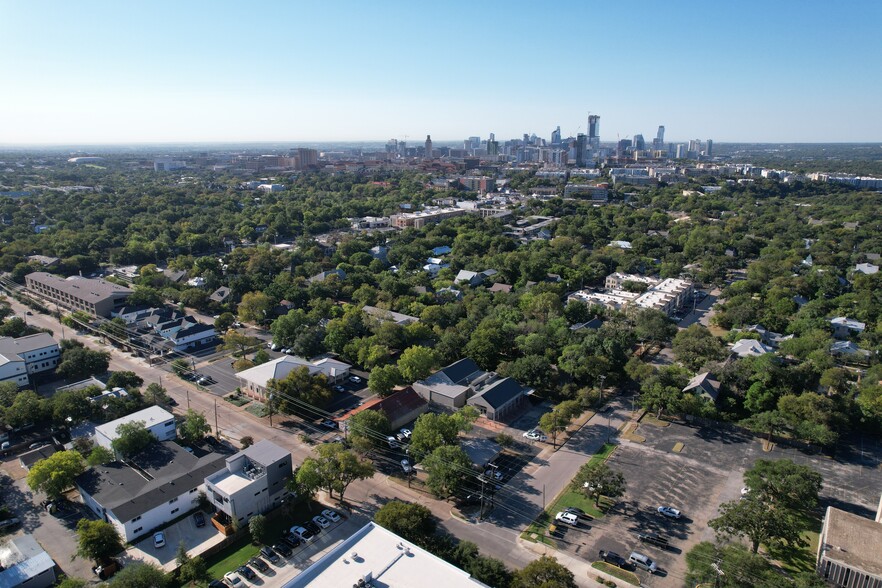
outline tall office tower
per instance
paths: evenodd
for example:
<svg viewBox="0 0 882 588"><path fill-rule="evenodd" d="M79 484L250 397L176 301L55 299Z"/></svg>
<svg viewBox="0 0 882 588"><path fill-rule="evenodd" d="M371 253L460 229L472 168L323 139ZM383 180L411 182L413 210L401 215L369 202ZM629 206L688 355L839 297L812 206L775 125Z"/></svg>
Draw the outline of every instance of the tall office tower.
<svg viewBox="0 0 882 588"><path fill-rule="evenodd" d="M645 151L645 142L644 138L641 134L637 134L633 136L632 146L635 151Z"/></svg>
<svg viewBox="0 0 882 588"><path fill-rule="evenodd" d="M560 144L561 140L561 135L560 128L558 125L557 128L552 132L551 137L551 143L552 145L556 145Z"/></svg>
<svg viewBox="0 0 882 588"><path fill-rule="evenodd" d="M586 135L579 133L576 140L575 152L576 166L579 167L584 167L586 159L585 155L587 150L587 144L588 146Z"/></svg>
<svg viewBox="0 0 882 588"><path fill-rule="evenodd" d="M430 135L427 135L427 138L425 142L425 158L429 160L433 159L433 150L432 141Z"/></svg>
<svg viewBox="0 0 882 588"><path fill-rule="evenodd" d="M489 136L489 141L495 141L495 133L490 133Z"/></svg>
<svg viewBox="0 0 882 588"><path fill-rule="evenodd" d="M665 129L664 125L660 125L658 128L657 134L656 138L659 144L663 144L664 142L664 137Z"/></svg>
<svg viewBox="0 0 882 588"><path fill-rule="evenodd" d="M687 146L684 144L678 144L676 147L676 159L682 159L686 158L687 154Z"/></svg>
<svg viewBox="0 0 882 588"><path fill-rule="evenodd" d="M313 166L317 166L318 162L318 150L307 148L298 148L297 153L300 163L300 169L306 169Z"/></svg>
<svg viewBox="0 0 882 588"><path fill-rule="evenodd" d="M706 144L706 153L707 157L713 157L713 142L711 139L707 139Z"/></svg>
<svg viewBox="0 0 882 588"><path fill-rule="evenodd" d="M698 154L701 152L701 141L697 139L689 141L688 151Z"/></svg>
<svg viewBox="0 0 882 588"><path fill-rule="evenodd" d="M499 143L491 138L487 143L487 156L495 156L499 154ZM492 133L490 137L493 137Z"/></svg>
<svg viewBox="0 0 882 588"><path fill-rule="evenodd" d="M617 142L616 148L616 158L622 158L626 154L631 147L631 141L627 139L622 139Z"/></svg>
<svg viewBox="0 0 882 588"><path fill-rule="evenodd" d="M588 147L591 149L598 149L600 144L599 129L599 115L590 115L588 118Z"/></svg>
<svg viewBox="0 0 882 588"><path fill-rule="evenodd" d="M469 139L471 146L472 149L476 149L480 148L481 144L481 140L479 136L470 136Z"/></svg>
<svg viewBox="0 0 882 588"><path fill-rule="evenodd" d="M398 141L395 139L391 139L386 143L385 150L388 153L398 153Z"/></svg>

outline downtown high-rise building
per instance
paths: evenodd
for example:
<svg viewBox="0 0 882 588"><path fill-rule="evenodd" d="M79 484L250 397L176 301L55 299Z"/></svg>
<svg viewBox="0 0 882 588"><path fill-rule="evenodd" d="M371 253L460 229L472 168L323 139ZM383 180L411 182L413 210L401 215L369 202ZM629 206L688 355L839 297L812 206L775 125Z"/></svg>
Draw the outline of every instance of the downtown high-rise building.
<svg viewBox="0 0 882 588"><path fill-rule="evenodd" d="M707 138L706 142L706 146L705 153L707 157L713 157L713 140Z"/></svg>
<svg viewBox="0 0 882 588"><path fill-rule="evenodd" d="M561 142L561 135L560 126L556 126L558 127L551 133L551 145L559 145Z"/></svg>
<svg viewBox="0 0 882 588"><path fill-rule="evenodd" d="M430 135L427 135L427 138L425 142L425 158L429 160L433 160L433 146L432 141Z"/></svg>
<svg viewBox="0 0 882 588"><path fill-rule="evenodd" d="M587 138L588 144L588 148L592 150L598 150L600 145L599 124L600 115L589 115L588 120L588 134Z"/></svg>

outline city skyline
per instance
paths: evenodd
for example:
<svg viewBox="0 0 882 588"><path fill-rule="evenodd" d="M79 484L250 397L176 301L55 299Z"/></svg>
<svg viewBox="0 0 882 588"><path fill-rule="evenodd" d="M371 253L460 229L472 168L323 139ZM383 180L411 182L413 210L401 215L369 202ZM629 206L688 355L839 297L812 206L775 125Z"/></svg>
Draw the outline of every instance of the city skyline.
<svg viewBox="0 0 882 588"><path fill-rule="evenodd" d="M822 2L739 3L736 7L683 2L674 9L649 2L617 6L564 2L547 8L517 2L504 9L454 2L437 7L381 2L366 10L357 3L337 3L333 7L270 2L247 8L232 3L192 4L154 3L150 12L103 1L80 5L3 2L0 30L11 49L3 69L9 90L0 107L0 144L94 144L384 141L392 137L420 144L428 134L437 145L492 133L502 140L533 133L547 140L558 125L564 137L588 134L588 114L601 115L600 142L609 143L639 134L649 138L664 124L669 143L711 137L717 142L872 142L882 140L882 118L871 115L882 86L882 73L865 65L882 57L874 32L882 21L882 7L868 1L850 5L849 12ZM827 80L850 80L849 89Z"/></svg>

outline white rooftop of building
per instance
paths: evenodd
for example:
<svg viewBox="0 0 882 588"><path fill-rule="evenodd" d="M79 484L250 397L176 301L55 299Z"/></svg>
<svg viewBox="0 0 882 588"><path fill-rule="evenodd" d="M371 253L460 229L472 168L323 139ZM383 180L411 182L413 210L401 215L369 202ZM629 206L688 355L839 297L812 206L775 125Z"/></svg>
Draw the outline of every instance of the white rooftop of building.
<svg viewBox="0 0 882 588"><path fill-rule="evenodd" d="M139 421L144 421L145 428L149 428L155 425L174 418L172 414L158 406L154 405L126 416L96 427L95 430L110 439L116 438L116 430L120 425Z"/></svg>
<svg viewBox="0 0 882 588"><path fill-rule="evenodd" d="M463 588L487 587L467 573L386 529L371 522L342 542L311 566L285 584L284 588L357 585L360 580L365 580L367 586L381 586L385 588L422 588L428 586L435 586L447 588Z"/></svg>

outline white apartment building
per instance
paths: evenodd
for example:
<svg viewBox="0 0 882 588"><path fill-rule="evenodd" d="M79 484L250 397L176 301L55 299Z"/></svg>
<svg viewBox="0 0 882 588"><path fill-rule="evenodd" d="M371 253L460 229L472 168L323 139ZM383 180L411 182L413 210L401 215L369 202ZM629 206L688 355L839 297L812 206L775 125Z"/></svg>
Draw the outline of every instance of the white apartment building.
<svg viewBox="0 0 882 588"><path fill-rule="evenodd" d="M177 438L174 418L172 414L158 406L152 406L142 410L96 427L95 432L95 443L110 450L112 441L119 437L116 429L121 425L139 421L144 423L146 429L153 433L160 442Z"/></svg>
<svg viewBox="0 0 882 588"><path fill-rule="evenodd" d="M60 361L60 349L52 336L46 333L39 333L18 338L0 337L0 382L10 381L14 382L20 387L29 386L31 374L54 370Z"/></svg>

